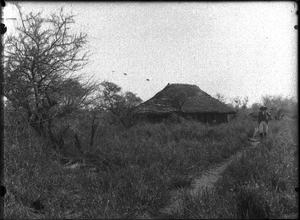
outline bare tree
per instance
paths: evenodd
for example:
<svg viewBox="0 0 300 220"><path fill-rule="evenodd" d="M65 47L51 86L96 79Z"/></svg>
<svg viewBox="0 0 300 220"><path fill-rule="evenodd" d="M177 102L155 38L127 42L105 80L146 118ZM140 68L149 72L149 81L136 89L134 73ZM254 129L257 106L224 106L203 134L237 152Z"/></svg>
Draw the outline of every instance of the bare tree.
<svg viewBox="0 0 300 220"><path fill-rule="evenodd" d="M128 127L130 124L131 113L134 107L141 103L142 101L135 93L129 92L122 93L121 91L121 87L111 82L105 81L103 81L100 85L103 87L100 91L99 98L100 102L99 106L104 109L110 112L115 116L117 117L124 127Z"/></svg>
<svg viewBox="0 0 300 220"><path fill-rule="evenodd" d="M220 93L216 93L215 98L225 104L226 104L226 100L225 96Z"/></svg>
<svg viewBox="0 0 300 220"><path fill-rule="evenodd" d="M170 106L176 109L176 113L174 114L172 114L173 119L177 120L178 123L180 120L180 113L181 115L183 111L182 109L184 105L189 99L189 97L193 96L193 93L191 93L187 91L183 91L179 92L178 91L172 94L168 97L170 105Z"/></svg>
<svg viewBox="0 0 300 220"><path fill-rule="evenodd" d="M184 105L188 100L188 98L191 96L187 93L189 92L182 92L178 93L175 93L169 96L169 101L170 105L176 109L177 110L175 111L182 112L182 109Z"/></svg>
<svg viewBox="0 0 300 220"><path fill-rule="evenodd" d="M247 96L245 97L243 98L245 99L239 98L241 97L236 97L232 99L232 103L235 109L237 110L242 109L246 109L247 107L248 102L249 100Z"/></svg>
<svg viewBox="0 0 300 220"><path fill-rule="evenodd" d="M249 100L248 96L245 96L247 97L243 97L245 98L243 99L241 108L243 109L247 109L247 107Z"/></svg>
<svg viewBox="0 0 300 220"><path fill-rule="evenodd" d="M87 64L88 52L84 51L83 47L87 42L85 33L74 34L70 32L70 26L75 23L73 15L64 15L62 8L58 14L52 14L48 17L43 17L41 13L24 15L18 5L21 25L17 27L17 34L9 36L5 39L4 65L5 83L5 95L15 108L22 108L27 114L27 120L30 124L37 132L45 137L49 134L51 135L51 124L54 118L58 118L63 117L82 107L87 106L90 102L89 97L97 86L89 80L84 80L84 75L75 73L80 70Z"/></svg>

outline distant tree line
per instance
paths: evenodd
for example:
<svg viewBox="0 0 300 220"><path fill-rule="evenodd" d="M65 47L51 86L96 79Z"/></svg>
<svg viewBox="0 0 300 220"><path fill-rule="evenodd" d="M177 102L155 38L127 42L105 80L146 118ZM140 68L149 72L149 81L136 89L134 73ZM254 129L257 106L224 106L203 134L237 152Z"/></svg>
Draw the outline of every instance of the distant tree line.
<svg viewBox="0 0 300 220"><path fill-rule="evenodd" d="M268 110L275 120L279 120L286 116L293 117L297 117L297 110L298 104L296 98L285 97L278 95L266 95L262 96L260 102L253 103L251 106L248 105L249 101L249 97L240 98L242 97L236 97L232 99L230 103L226 103L226 97L220 93L215 94L215 98L227 105L234 108L237 112L236 116L243 114L244 116L254 118L252 119L257 119L260 106L267 106Z"/></svg>

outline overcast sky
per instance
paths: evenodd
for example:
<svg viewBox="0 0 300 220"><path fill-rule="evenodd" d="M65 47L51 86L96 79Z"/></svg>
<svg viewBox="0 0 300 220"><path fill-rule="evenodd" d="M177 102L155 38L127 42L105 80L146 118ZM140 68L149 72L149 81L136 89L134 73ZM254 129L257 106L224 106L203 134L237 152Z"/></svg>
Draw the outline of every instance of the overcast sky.
<svg viewBox="0 0 300 220"><path fill-rule="evenodd" d="M62 5L66 13L72 12L75 16L76 23L73 27L73 31L82 31L87 33L89 42L87 47L93 54L88 65L83 71L94 75L99 81L108 80L117 84L127 91L133 91L145 101L162 89L169 83L185 83L198 85L202 90L213 96L217 93L222 94L229 99L238 96L243 97L248 96L250 103L259 101L262 95L272 95L297 96L297 30L293 29L297 23L296 4L292 2L238 2L228 3L184 2L168 3L118 2L112 3L98 2L82 3L78 2L68 3L25 2L20 4L25 13L42 11L45 15L59 10ZM13 29L19 21L18 12L15 6L8 3L4 10L4 18L17 18L17 20L5 20L9 33L13 33Z"/></svg>

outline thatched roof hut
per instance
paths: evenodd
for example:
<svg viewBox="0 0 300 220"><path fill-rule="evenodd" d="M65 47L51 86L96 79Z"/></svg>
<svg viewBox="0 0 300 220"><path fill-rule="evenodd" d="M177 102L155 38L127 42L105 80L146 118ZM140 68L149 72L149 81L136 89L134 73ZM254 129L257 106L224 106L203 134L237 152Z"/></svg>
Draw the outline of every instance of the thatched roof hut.
<svg viewBox="0 0 300 220"><path fill-rule="evenodd" d="M154 121L159 121L173 113L182 116L189 116L200 121L211 123L209 122L213 122L220 123L229 121L227 115L236 113L235 109L234 109L219 101L200 89L197 85L183 84L168 84L165 88L156 94L150 99L136 107L134 114L142 116L147 116L150 118L159 119Z"/></svg>

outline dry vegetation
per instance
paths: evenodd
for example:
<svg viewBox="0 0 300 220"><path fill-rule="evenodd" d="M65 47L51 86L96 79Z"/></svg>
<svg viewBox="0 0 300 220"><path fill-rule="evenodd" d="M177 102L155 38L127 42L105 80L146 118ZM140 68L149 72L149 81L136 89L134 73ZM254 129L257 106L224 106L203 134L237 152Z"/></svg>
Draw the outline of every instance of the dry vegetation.
<svg viewBox="0 0 300 220"><path fill-rule="evenodd" d="M249 115L254 109L247 109L246 103L235 99L234 106L238 111L238 116L228 124L213 126L177 117L174 121L170 119L158 124L143 123L135 124L131 112L142 100L133 93L121 91L121 87L113 83L104 81L100 85L77 72L85 66L88 56L82 50L87 41L84 32L74 36L69 27L75 22L72 16L64 15L63 10L47 18L43 17L42 13L23 15L19 6L22 24L18 29L18 36L8 36L5 41L4 66L6 103L5 107L4 184L8 190L4 206L6 219L95 218L132 218L147 211L154 214L169 201L169 191L181 187L189 187L194 176L229 157L246 146L246 139L252 136L257 122ZM215 218L224 217L235 218L245 212L249 217L265 216L267 211L261 209L266 206L270 217L278 217L283 214L293 212L297 206L294 195L297 166L295 162L296 140L291 138L297 133L290 110L296 106L295 101L278 97L265 97L264 104L268 104L279 121L273 121L271 125L272 131L270 141L250 152L237 164L232 165L228 170L214 192L196 200L186 197L185 218L202 217ZM246 202L261 200L259 215L248 214L255 209Z"/></svg>
<svg viewBox="0 0 300 220"><path fill-rule="evenodd" d="M206 193L195 198L186 195L185 215L179 217L186 218L227 218L231 219L234 218L243 219L248 218L252 219L263 218L296 218L298 214L298 193L294 190L298 183L298 161L297 122L286 117L284 120L271 122L271 132L269 141L259 145L253 149L244 154L241 160L233 164L227 169L223 175L222 180L218 182L215 190Z"/></svg>
<svg viewBox="0 0 300 220"><path fill-rule="evenodd" d="M191 182L191 176L228 157L243 147L247 136L252 136L251 126L245 126L245 122L238 121L213 127L190 121L184 121L178 125L170 122L158 124L140 124L120 132L119 127L111 125L106 127L107 132L98 131L103 135L95 139L95 143L92 149L87 143L88 150L84 154L76 153L76 149L71 145L59 154L48 146L44 140L37 137L29 128L20 136L13 138L7 133L6 137L10 137L5 143L5 184L9 190L5 202L5 214L7 218L70 218L130 218L137 214L149 210L154 213L168 202L168 191L178 187L188 186ZM63 160L84 162L88 165L70 169L66 169ZM84 129L81 135L89 135L90 130ZM35 207L35 203L43 204L44 208Z"/></svg>
<svg viewBox="0 0 300 220"><path fill-rule="evenodd" d="M36 136L31 129L27 129L16 137L8 130L6 135L5 154L5 181L8 191L5 201L5 218L22 218L131 218L146 211L154 214L169 201L168 192L174 188L190 186L193 175L197 175L211 166L222 161L246 146L246 138L252 136L254 127L256 122L243 119L237 119L228 124L224 124L217 126L204 125L196 122L182 119L182 123L172 123L167 121L159 124L139 124L123 131L118 126L106 125L105 130L99 129L95 143L92 148L86 143L87 150L81 155L70 143L69 150L65 149L59 153L50 148L44 140ZM243 201L260 200L267 205L270 217L278 217L285 213L294 212L297 207L294 188L297 184L297 165L295 161L296 139L292 138L296 133L294 120L286 119L282 121L273 121L271 125L272 131L270 141L252 150L239 162L231 166L225 174L223 179L217 184L216 191L195 199L187 198L186 211L184 218L240 218L243 211ZM83 162L88 165L77 167L73 169L67 168L64 160ZM83 129L81 135L89 137L90 129ZM91 123L87 120L79 123L80 128Z"/></svg>

